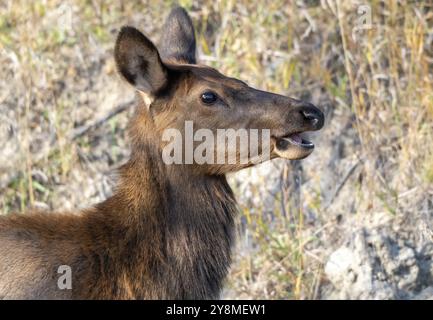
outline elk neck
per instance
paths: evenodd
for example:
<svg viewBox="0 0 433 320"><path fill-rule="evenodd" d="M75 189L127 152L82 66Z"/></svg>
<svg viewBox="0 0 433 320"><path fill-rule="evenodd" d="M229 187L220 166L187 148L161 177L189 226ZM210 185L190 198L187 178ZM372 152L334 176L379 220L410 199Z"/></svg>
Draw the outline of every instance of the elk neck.
<svg viewBox="0 0 433 320"><path fill-rule="evenodd" d="M230 252L233 240L234 216L237 210L235 199L224 175L202 175L195 174L191 165L167 165L163 163L159 142L159 137L148 112L142 106L138 106L136 113L130 124L130 136L132 144L131 158L120 170L118 187L112 196L98 207L104 211L109 210L123 230L128 252L125 256L131 260L130 251L133 251L138 264L147 264L142 270L150 270L152 278L163 274L165 279L154 280L167 283L154 286L165 289L160 293L155 293L155 297L161 295L174 298L217 298L231 260ZM143 272L140 270L131 270L135 272ZM129 261L129 265L135 264Z"/></svg>

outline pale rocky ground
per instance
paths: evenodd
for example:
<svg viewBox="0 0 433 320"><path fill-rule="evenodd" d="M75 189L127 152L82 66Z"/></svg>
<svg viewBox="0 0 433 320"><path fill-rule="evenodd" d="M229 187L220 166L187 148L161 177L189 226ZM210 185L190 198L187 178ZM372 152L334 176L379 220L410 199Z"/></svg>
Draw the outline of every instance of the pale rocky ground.
<svg viewBox="0 0 433 320"><path fill-rule="evenodd" d="M370 130L380 132L384 130L390 135L382 146L364 150L354 127L354 115L347 103L324 88L317 79L309 81L305 74L286 89L280 89L274 76L285 61L297 56L300 70L307 69L315 56L321 52L321 41L334 41L334 19L329 9L313 17L319 25L322 16L329 23L314 31L303 5L294 6L290 22L297 29L292 50L285 54L284 49L267 52L276 46L272 27L258 18L255 26L263 31L254 35L254 45L248 50L256 50L263 59L249 69L243 65L244 69L226 66L230 57L217 54L217 44L207 54L201 47L199 53L202 60L213 62L221 60L222 72L238 76L256 86L312 101L323 109L326 115L325 129L311 136L317 148L308 159L292 162L277 160L231 175L229 180L235 191L242 213L239 220L240 232L235 250L235 260L223 298L368 299L428 299L433 297L433 185L419 180L408 182L407 176L421 171L422 167L408 168L399 166L399 161L407 155L395 151L393 135L397 130L384 128L372 122ZM146 13L139 11L126 15L127 9L112 8L101 39L82 30L90 27L80 20L80 8L75 5L74 28L65 32L64 37L76 41L69 45L61 44L53 51L39 49L34 34L49 28L64 14L54 2L49 15L42 19L36 18L20 25L18 35L19 45L0 48L0 211L5 214L23 211L32 207L60 210L84 208L108 197L115 183L115 169L127 160L129 154L125 131L131 108L76 139L70 138L78 127L91 124L111 111L115 106L133 99L133 91L122 83L116 74L112 56L112 49L117 29L124 23L135 25L153 36L158 28L152 15L161 15L159 5L155 5ZM344 58L339 44L326 47L324 68L340 70ZM216 30L222 30L217 36L210 26L207 37L216 41L231 32L230 21L216 19ZM240 0L237 23L249 23L256 8L244 8ZM194 5L193 19L198 26L207 9ZM226 56L241 50L244 43L234 41ZM268 11L281 20L279 9L268 7ZM243 32L234 36L239 40L250 35L246 27ZM377 118L389 119L386 113L378 110ZM234 65L242 63L240 59L234 56ZM426 122L427 131L433 128L432 123ZM98 16L97 9L89 13Z"/></svg>

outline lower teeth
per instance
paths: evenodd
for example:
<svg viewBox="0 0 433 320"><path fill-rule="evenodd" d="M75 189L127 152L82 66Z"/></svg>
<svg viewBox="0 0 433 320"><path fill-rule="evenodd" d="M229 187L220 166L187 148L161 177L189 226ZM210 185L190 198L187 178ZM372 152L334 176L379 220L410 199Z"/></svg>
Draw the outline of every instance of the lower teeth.
<svg viewBox="0 0 433 320"><path fill-rule="evenodd" d="M310 142L303 139L300 139L300 141L293 139L289 137L285 137L287 138L282 138L278 139L276 143L276 147L280 150L286 150L291 144L300 146L309 147L313 146L314 145Z"/></svg>

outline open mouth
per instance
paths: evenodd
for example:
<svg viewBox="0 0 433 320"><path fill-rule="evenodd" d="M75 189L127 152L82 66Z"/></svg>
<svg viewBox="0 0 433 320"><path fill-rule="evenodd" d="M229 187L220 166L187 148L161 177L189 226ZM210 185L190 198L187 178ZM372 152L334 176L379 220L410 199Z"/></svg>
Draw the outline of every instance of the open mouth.
<svg viewBox="0 0 433 320"><path fill-rule="evenodd" d="M298 159L302 159L306 157L312 153L315 147L313 143L309 141L302 137L301 133L292 133L287 135L278 137L273 137L275 146L274 151L277 156L287 159L291 160Z"/></svg>
<svg viewBox="0 0 433 320"><path fill-rule="evenodd" d="M298 133L294 133L286 136L280 137L276 139L276 147L281 150L285 150L286 149L291 145L307 149L313 149L315 145L311 142L301 137L302 136Z"/></svg>

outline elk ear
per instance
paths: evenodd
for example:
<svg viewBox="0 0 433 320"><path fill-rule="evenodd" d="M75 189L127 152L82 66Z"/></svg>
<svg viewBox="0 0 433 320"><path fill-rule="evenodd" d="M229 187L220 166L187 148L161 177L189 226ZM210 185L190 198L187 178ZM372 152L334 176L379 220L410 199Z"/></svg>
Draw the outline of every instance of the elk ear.
<svg viewBox="0 0 433 320"><path fill-rule="evenodd" d="M167 70L162 62L157 49L153 43L148 38L135 28L126 26L121 29L117 38L114 53L116 64L119 72L127 81L137 89L151 96L153 96L166 85L167 79Z"/></svg>
<svg viewBox="0 0 433 320"><path fill-rule="evenodd" d="M196 41L192 22L187 12L181 7L175 7L170 13L163 27L163 29L160 46L161 50L161 55L164 60L173 60L176 62L192 64L196 64Z"/></svg>

